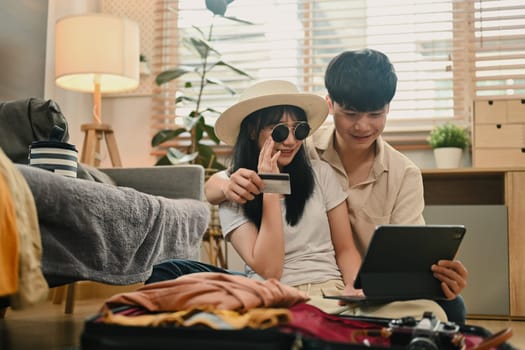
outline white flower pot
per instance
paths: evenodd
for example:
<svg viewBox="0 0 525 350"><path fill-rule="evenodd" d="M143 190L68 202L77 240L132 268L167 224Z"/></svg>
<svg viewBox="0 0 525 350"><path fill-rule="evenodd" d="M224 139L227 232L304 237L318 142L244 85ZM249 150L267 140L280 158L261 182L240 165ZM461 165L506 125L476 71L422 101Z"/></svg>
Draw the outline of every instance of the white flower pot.
<svg viewBox="0 0 525 350"><path fill-rule="evenodd" d="M454 147L443 147L441 148L435 148L433 151L436 164L437 168L459 168L461 163L463 149Z"/></svg>
<svg viewBox="0 0 525 350"><path fill-rule="evenodd" d="M151 73L151 71L147 62L141 61L140 64L140 74L142 75L149 76Z"/></svg>

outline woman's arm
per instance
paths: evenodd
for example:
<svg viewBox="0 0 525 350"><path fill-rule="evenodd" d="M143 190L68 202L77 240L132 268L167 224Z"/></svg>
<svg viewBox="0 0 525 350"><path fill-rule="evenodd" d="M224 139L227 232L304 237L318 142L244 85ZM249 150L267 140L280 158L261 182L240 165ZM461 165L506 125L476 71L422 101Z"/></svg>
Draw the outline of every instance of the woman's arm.
<svg viewBox="0 0 525 350"><path fill-rule="evenodd" d="M255 171L242 168L236 171L227 179L222 177L217 173L213 175L206 181L204 189L205 195L209 203L214 204L219 204L226 200L242 204L254 199L254 196L260 194L264 186L263 182Z"/></svg>
<svg viewBox="0 0 525 350"><path fill-rule="evenodd" d="M262 200L261 224L258 231L253 223L241 226L244 230L236 230L231 233L230 239L234 247L243 259L254 271L265 279L272 278L280 279L282 275L284 263L285 244L284 233L284 225L282 217L281 200L280 194L270 193L264 193ZM279 169L277 165L277 160L280 155L280 150L272 155L272 151L274 147L274 142L269 136L260 150L258 164L258 171L266 173L279 173Z"/></svg>
<svg viewBox="0 0 525 350"><path fill-rule="evenodd" d="M233 231L230 235L230 240L234 248L246 264L250 266L254 271L265 279L272 278L281 279L284 263L284 237L281 209L279 194L267 193L263 195L263 214L260 228L258 231L255 225L250 222L243 225Z"/></svg>
<svg viewBox="0 0 525 350"><path fill-rule="evenodd" d="M336 261L342 275L346 287L344 291L345 295L357 295L362 294L362 290L355 290L353 284L358 272L362 259L355 245L348 216L346 200L327 212L331 233L332 241L335 251Z"/></svg>

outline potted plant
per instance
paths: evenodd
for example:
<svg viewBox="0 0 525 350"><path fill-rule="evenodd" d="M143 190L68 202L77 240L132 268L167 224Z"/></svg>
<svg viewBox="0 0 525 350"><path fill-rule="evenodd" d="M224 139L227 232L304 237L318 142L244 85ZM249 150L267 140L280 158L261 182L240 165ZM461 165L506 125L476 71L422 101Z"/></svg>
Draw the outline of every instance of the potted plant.
<svg viewBox="0 0 525 350"><path fill-rule="evenodd" d="M150 70L147 58L144 54L140 54L139 59L140 65L139 70L140 68L140 74L142 75L146 75L146 76L151 74L151 70Z"/></svg>
<svg viewBox="0 0 525 350"><path fill-rule="evenodd" d="M460 166L463 151L469 144L469 135L467 129L452 123L448 122L437 126L431 131L428 141L433 150L437 168L456 168Z"/></svg>
<svg viewBox="0 0 525 350"><path fill-rule="evenodd" d="M155 147L175 138L184 133L190 133L190 145L186 150L181 150L171 147L167 149L167 154L158 160L156 165L188 163L200 164L207 169L220 170L225 168L218 160L212 147L202 142L205 134L218 145L220 141L216 136L212 125L206 124L205 115L210 113L218 115L220 112L210 107L202 107L202 101L206 88L211 84L221 86L234 95L236 92L218 79L208 76L213 69L220 66L229 68L237 74L250 78L252 77L242 70L222 60L219 51L213 47L213 22L217 17L246 24L252 23L225 15L227 7L233 0L205 0L206 8L214 14L206 34L204 30L194 26L196 36L188 36L183 39L184 44L197 53L200 58L199 64L192 66L179 66L159 73L156 79L156 84L161 85L189 74L197 75L198 86L189 81L184 81L183 88L177 93L176 104L192 104L191 112L183 120L183 128L161 130L153 136L151 144Z"/></svg>

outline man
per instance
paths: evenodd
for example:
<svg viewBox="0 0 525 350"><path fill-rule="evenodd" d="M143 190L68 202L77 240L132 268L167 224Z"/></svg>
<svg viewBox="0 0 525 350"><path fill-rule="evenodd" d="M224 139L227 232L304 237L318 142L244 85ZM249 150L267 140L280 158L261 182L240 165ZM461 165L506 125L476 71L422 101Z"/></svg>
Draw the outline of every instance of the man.
<svg viewBox="0 0 525 350"><path fill-rule="evenodd" d="M356 245L362 256L365 252L377 224L424 224L423 212L424 202L422 177L419 168L405 156L390 146L381 137L390 105L396 91L397 79L394 68L386 55L374 50L365 50L343 52L331 60L325 73L325 86L328 92L327 100L334 123L321 128L307 140L307 147L310 158L323 160L330 164L337 174L341 184L348 194L349 215ZM206 197L210 203L216 204L226 200L244 203L260 193L264 185L256 172L242 169L230 175L229 181L212 176L205 186ZM442 290L449 300L440 302L450 321L464 324L466 312L460 293L466 286L468 272L459 261L442 260L431 267L435 277L442 282Z"/></svg>

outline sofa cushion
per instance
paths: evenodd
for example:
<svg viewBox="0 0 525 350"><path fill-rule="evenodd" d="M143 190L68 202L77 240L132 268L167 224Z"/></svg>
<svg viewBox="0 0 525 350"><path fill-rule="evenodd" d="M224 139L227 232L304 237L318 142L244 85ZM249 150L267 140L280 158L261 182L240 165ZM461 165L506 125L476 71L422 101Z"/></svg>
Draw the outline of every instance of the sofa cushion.
<svg viewBox="0 0 525 350"><path fill-rule="evenodd" d="M98 182L113 185L117 185L116 181L107 174L94 167L83 163L79 163L77 170L77 178Z"/></svg>

